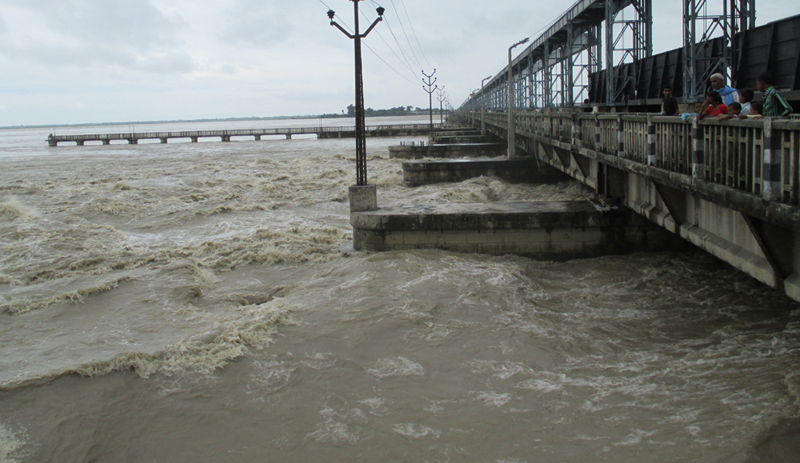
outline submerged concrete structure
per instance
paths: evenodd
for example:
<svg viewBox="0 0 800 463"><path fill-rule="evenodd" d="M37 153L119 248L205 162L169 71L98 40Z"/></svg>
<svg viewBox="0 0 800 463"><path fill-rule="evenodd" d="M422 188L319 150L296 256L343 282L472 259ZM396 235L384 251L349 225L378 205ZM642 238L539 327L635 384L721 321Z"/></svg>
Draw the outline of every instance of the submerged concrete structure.
<svg viewBox="0 0 800 463"><path fill-rule="evenodd" d="M354 231L354 249L370 251L389 251L423 249L441 249L462 252L500 254L514 254L548 260L564 260L572 258L589 257L632 251L674 249L676 245L675 237L623 208L604 207L585 201L509 202L467 204L409 205L352 213L351 221Z"/></svg>

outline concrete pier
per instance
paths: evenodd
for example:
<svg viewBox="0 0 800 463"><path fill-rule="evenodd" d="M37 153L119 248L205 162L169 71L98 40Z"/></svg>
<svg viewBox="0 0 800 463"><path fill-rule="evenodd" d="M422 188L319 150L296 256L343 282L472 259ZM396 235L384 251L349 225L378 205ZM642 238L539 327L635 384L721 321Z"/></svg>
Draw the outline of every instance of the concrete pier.
<svg viewBox="0 0 800 463"><path fill-rule="evenodd" d="M514 254L549 260L561 260L636 251L673 249L684 242L625 208L604 208L586 201L560 201L556 202L512 202L469 204L437 204L407 205L376 210L351 213L355 249L365 251L388 251L422 249L442 249L469 253Z"/></svg>

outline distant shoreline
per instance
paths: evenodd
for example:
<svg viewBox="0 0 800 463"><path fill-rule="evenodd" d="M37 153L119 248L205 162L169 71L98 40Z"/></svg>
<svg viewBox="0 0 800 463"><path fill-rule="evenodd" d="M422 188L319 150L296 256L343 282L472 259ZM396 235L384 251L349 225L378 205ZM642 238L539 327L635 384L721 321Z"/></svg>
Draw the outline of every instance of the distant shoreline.
<svg viewBox="0 0 800 463"><path fill-rule="evenodd" d="M347 115L327 114L321 115L281 116L259 117L242 117L220 118L211 118L184 120L164 120L142 121L108 122L94 122L67 124L14 125L15 126L0 126L0 129L29 129L63 127L72 127L95 126L147 124L178 123L212 122L229 121L233 122L238 121L281 120L279 119L325 119L354 118L354 116ZM374 117L404 117L428 115L427 111L425 112L416 112L399 115L383 115L367 116L367 118ZM433 112L438 115L438 110Z"/></svg>

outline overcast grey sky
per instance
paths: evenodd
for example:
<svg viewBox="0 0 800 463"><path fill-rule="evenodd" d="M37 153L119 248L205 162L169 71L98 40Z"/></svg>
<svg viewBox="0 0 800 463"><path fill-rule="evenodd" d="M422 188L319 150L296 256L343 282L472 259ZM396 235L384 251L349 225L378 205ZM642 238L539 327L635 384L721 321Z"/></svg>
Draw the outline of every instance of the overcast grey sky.
<svg viewBox="0 0 800 463"><path fill-rule="evenodd" d="M0 126L292 115L339 113L353 102L353 42L330 25L326 13L329 7L337 11L337 21L353 26L353 2L343 0L0 0ZM385 19L365 41L364 56L365 102L368 107L383 108L409 105L427 107L428 97L420 84L421 72L437 69L436 78L456 108L484 77L496 74L506 63L508 46L529 35L534 40L548 23L560 16L574 1L530 0L368 0L360 2L362 31L375 17L378 3L386 8ZM653 0L655 21L654 48L657 53L682 46L682 0ZM757 0L757 25L800 13L800 0ZM708 0L708 4L722 4L723 0Z"/></svg>

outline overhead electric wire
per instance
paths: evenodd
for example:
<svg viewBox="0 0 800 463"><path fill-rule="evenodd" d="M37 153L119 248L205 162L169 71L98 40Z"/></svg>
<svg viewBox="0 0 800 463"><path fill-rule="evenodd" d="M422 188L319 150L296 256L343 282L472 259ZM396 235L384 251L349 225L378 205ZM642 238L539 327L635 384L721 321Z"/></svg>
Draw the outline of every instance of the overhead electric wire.
<svg viewBox="0 0 800 463"><path fill-rule="evenodd" d="M386 62L381 56L365 43L362 44L366 46L367 50L368 49L385 64L396 73L402 78L415 86L419 83L411 80L407 77L403 75Z"/></svg>
<svg viewBox="0 0 800 463"><path fill-rule="evenodd" d="M406 65L412 73L416 75L416 71L414 70L408 54L404 51L404 47L400 43L399 39L398 39L386 17L384 17L387 27L395 40L400 51L404 58ZM408 38L408 34L406 32L401 19L398 14L397 18L410 49L417 67L422 68L422 66L413 49L413 46ZM393 0L390 0L396 12L397 8ZM374 0L370 1L376 6L381 6Z"/></svg>
<svg viewBox="0 0 800 463"><path fill-rule="evenodd" d="M416 73L413 68L409 65L407 59L405 63L397 54L391 46L377 29L372 31L377 34L387 47L395 56L400 62L406 66L406 67L411 73L416 79ZM361 14L367 19L366 15L362 12ZM408 77L403 76L407 81ZM386 18L384 16L384 22L386 22ZM372 51L377 55L374 50L370 50ZM388 65L389 64L384 61ZM387 24L388 27L388 21ZM402 54L402 48L401 51Z"/></svg>
<svg viewBox="0 0 800 463"><path fill-rule="evenodd" d="M409 15L407 9L405 5L404 0L400 0L407 18L415 40L420 51L424 59L429 66L429 67L433 68L433 67L428 60L420 44Z"/></svg>
<svg viewBox="0 0 800 463"><path fill-rule="evenodd" d="M411 43L402 21L398 13L397 18L399 23L408 44L411 52L416 62L417 66L421 68L423 67L420 62L414 51L413 46ZM396 12L400 10L395 6L394 0L390 0Z"/></svg>
<svg viewBox="0 0 800 463"><path fill-rule="evenodd" d="M385 20L387 26L392 36L397 44L398 48L403 56L406 65L415 75L417 71L414 71L413 67L410 62L407 55L404 51L402 46L397 38L397 37L388 21Z"/></svg>

